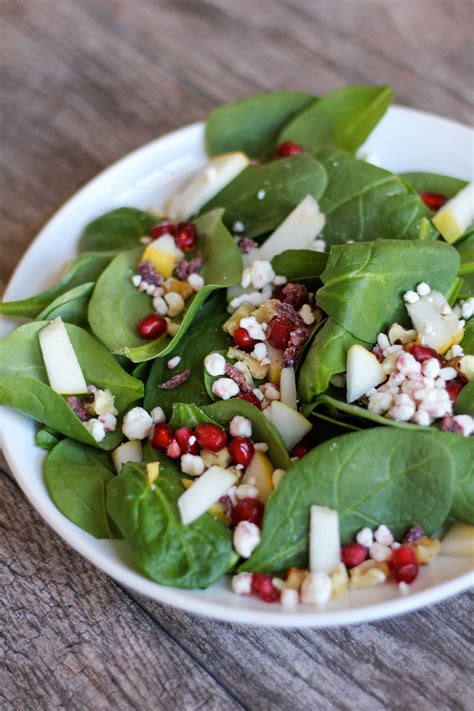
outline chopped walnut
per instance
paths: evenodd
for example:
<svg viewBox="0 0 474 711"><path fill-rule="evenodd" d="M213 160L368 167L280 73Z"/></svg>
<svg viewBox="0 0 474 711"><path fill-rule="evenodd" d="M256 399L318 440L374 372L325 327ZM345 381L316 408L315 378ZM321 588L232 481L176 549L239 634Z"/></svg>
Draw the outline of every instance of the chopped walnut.
<svg viewBox="0 0 474 711"><path fill-rule="evenodd" d="M287 577L284 583L284 587L293 589L299 591L300 588L303 581L307 575L309 571L293 567L289 569Z"/></svg>
<svg viewBox="0 0 474 711"><path fill-rule="evenodd" d="M332 584L332 591L331 596L336 599L344 596L348 589L349 582L349 578L346 566L341 562L334 571L331 576Z"/></svg>
<svg viewBox="0 0 474 711"><path fill-rule="evenodd" d="M268 366L264 366L249 354L239 350L239 349L232 347L227 350L227 358L239 361L245 363L248 367L252 376L258 380L264 380L268 371Z"/></svg>
<svg viewBox="0 0 474 711"><path fill-rule="evenodd" d="M174 292L180 294L184 301L186 301L194 294L194 290L192 288L187 282L174 278L175 277L169 277L163 284L164 292L167 293Z"/></svg>
<svg viewBox="0 0 474 711"><path fill-rule="evenodd" d="M234 333L237 327L239 327L240 320L249 316L254 309L253 305L246 303L239 306L229 319L225 322L223 326L223 330L233 336Z"/></svg>
<svg viewBox="0 0 474 711"><path fill-rule="evenodd" d="M440 542L437 538L422 537L413 547L416 554L418 564L427 564L440 552Z"/></svg>
<svg viewBox="0 0 474 711"><path fill-rule="evenodd" d="M378 562L371 560L367 560L350 570L350 578L349 587L352 589L361 589L366 588L385 582L389 573L389 565L385 562Z"/></svg>

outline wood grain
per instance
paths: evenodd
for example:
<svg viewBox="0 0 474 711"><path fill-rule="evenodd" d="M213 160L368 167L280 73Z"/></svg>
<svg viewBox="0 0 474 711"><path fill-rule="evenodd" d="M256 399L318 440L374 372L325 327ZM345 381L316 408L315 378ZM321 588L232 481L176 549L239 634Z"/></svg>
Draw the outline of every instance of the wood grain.
<svg viewBox="0 0 474 711"><path fill-rule="evenodd" d="M1 0L0 17L3 26L0 161L2 188L0 195L0 293L18 260L41 226L62 203L97 172L132 149L171 129L204 117L213 106L246 94L280 88L302 88L319 94L350 83L387 83L393 86L398 102L470 122L474 92L471 41L474 5L470 0L258 0L99 0ZM303 632L251 629L200 619L165 607L126 591L89 565L52 533L23 498L0 455L2 509L0 563L5 592L1 609L2 648L1 707L9 709L149 709L235 709L315 709L468 709L472 703L472 663L468 645L473 598L466 593L432 608L399 619L337 630Z"/></svg>

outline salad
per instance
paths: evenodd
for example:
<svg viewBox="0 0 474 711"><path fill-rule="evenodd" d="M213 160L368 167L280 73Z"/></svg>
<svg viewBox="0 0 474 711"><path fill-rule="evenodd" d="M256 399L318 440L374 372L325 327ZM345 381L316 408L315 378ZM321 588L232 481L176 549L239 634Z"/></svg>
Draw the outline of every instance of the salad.
<svg viewBox="0 0 474 711"><path fill-rule="evenodd" d="M35 443L47 451L43 473L50 496L64 516L96 538L124 538L136 567L155 582L179 588L204 589L225 576L233 592L289 607L326 604L354 589L392 583L404 594L437 553L471 556L474 539L474 186L458 178L421 172L395 175L379 166L376 156L365 155L361 147L392 101L392 91L384 87L347 87L320 98L303 92L283 91L248 98L214 109L206 123L207 166L164 203L143 211L127 205L97 217L81 232L78 257L68 264L63 277L46 291L21 301L0 303L0 315L30 319L0 342L0 404L25 412L39 423Z"/></svg>

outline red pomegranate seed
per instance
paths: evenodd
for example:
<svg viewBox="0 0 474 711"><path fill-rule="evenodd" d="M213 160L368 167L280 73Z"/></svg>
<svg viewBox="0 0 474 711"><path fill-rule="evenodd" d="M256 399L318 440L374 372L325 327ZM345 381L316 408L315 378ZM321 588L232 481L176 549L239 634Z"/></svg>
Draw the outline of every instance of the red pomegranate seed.
<svg viewBox="0 0 474 711"><path fill-rule="evenodd" d="M227 433L220 427L211 423L201 423L196 426L195 430L195 434L198 443L201 448L214 452L218 452L226 446L227 440Z"/></svg>
<svg viewBox="0 0 474 711"><path fill-rule="evenodd" d="M466 381L462 380L458 377L450 381L446 382L446 390L452 403L455 402L460 392L466 383Z"/></svg>
<svg viewBox="0 0 474 711"><path fill-rule="evenodd" d="M156 239L165 234L169 234L174 235L175 233L175 225L168 221L164 221L157 224L152 227L150 231L151 236Z"/></svg>
<svg viewBox="0 0 474 711"><path fill-rule="evenodd" d="M179 223L176 227L175 236L175 242L178 247L185 252L191 252L195 250L197 245L197 231L195 225L190 222Z"/></svg>
<svg viewBox="0 0 474 711"><path fill-rule="evenodd" d="M255 498L244 498L246 499L239 500L233 509L232 516L232 522L235 527L241 521L248 521L253 523L260 527L262 522L264 508L264 504L259 500Z"/></svg>
<svg viewBox="0 0 474 711"><path fill-rule="evenodd" d="M171 442L166 451L167 456L173 459L177 459L181 457L182 453L181 449L176 439L173 438Z"/></svg>
<svg viewBox="0 0 474 711"><path fill-rule="evenodd" d="M140 323L138 327L138 332L141 338L148 340L153 340L158 338L167 332L167 323L164 317L156 313L149 313Z"/></svg>
<svg viewBox="0 0 474 711"><path fill-rule="evenodd" d="M367 557L368 551L367 547L357 543L353 543L342 547L341 550L341 560L348 568L352 568L357 566L361 564Z"/></svg>
<svg viewBox="0 0 474 711"><path fill-rule="evenodd" d="M237 397L246 401L260 409L260 403L261 401L257 398L253 392L249 392L245 393L241 392L237 395Z"/></svg>
<svg viewBox="0 0 474 711"><path fill-rule="evenodd" d="M291 332L294 330L294 325L287 319L279 317L274 317L269 323L266 335L268 342L271 346L278 350L285 350L288 345Z"/></svg>
<svg viewBox="0 0 474 711"><path fill-rule="evenodd" d="M237 464L243 465L245 468L249 465L254 453L254 445L248 437L240 436L231 439L228 445L228 449L233 461Z"/></svg>
<svg viewBox="0 0 474 711"><path fill-rule="evenodd" d="M181 454L190 454L197 455L199 452L199 446L197 440L191 445L189 441L190 437L194 436L193 432L190 428L186 427L176 429L174 436L181 450Z"/></svg>
<svg viewBox="0 0 474 711"><path fill-rule="evenodd" d="M427 207L436 212L447 202L447 198L443 195L438 193L432 192L420 192L420 198Z"/></svg>
<svg viewBox="0 0 474 711"><path fill-rule="evenodd" d="M252 591L260 597L264 602L273 603L279 598L280 594L279 590L274 586L272 576L261 573L254 573L252 576Z"/></svg>
<svg viewBox="0 0 474 711"><path fill-rule="evenodd" d="M409 351L418 362L422 363L429 359L435 358L439 361L441 366L444 366L445 362L444 358L434 349L429 347L417 344L410 347Z"/></svg>
<svg viewBox="0 0 474 711"><path fill-rule="evenodd" d="M301 458L309 452L314 446L308 436L306 436L297 443L291 451L291 457L297 457Z"/></svg>
<svg viewBox="0 0 474 711"><path fill-rule="evenodd" d="M233 337L236 347L246 352L251 351L257 342L255 339L251 338L246 328L241 327L237 327L234 332Z"/></svg>
<svg viewBox="0 0 474 711"><path fill-rule="evenodd" d="M402 545L401 547L393 551L392 557L389 561L390 566L394 580L398 583L402 582L409 584L413 582L417 576L418 572L418 566L415 549L409 545Z"/></svg>
<svg viewBox="0 0 474 711"><path fill-rule="evenodd" d="M394 571L394 578L397 583L403 582L407 584L411 584L416 578L418 574L419 568L418 563L413 563L402 566Z"/></svg>
<svg viewBox="0 0 474 711"><path fill-rule="evenodd" d="M170 425L166 423L158 423L153 426L150 437L150 443L153 448L162 451L166 451L170 445L173 440L173 431Z"/></svg>
<svg viewBox="0 0 474 711"><path fill-rule="evenodd" d="M278 146L276 151L276 155L281 158L286 157L293 155L297 155L304 154L304 149L291 141L285 141Z"/></svg>

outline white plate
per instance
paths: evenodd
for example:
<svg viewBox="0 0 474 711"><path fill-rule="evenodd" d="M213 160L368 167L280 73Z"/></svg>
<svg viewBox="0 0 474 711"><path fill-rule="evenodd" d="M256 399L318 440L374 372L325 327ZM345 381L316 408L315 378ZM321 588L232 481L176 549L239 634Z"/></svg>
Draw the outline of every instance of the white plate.
<svg viewBox="0 0 474 711"><path fill-rule="evenodd" d="M400 596L397 586L383 585L363 591L354 591L321 611L306 605L291 613L276 604L269 605L252 598L238 597L230 592L227 579L204 591L183 591L158 585L142 576L129 561L125 544L118 541L98 541L67 520L56 508L50 499L43 480L42 471L44 452L34 445L35 424L27 417L0 406L0 442L7 460L19 484L37 511L65 541L96 566L121 583L159 601L193 612L232 622L293 627L342 625L377 619L409 611L440 600L467 588L472 581L471 561L467 558L439 557L430 565L424 568L407 596ZM74 256L78 239L82 229L91 219L115 207L126 205L142 208L159 207L165 198L176 190L177 186L206 161L202 124L194 124L156 140L134 152L106 170L82 189L53 217L31 245L14 274L5 295L5 300L21 299L40 291L55 279L67 260ZM382 165L395 172L421 170L445 173L472 180L472 150L473 132L465 126L434 115L398 107L390 109L368 141L366 148L376 153ZM19 322L3 319L0 323L0 336L4 336Z"/></svg>

